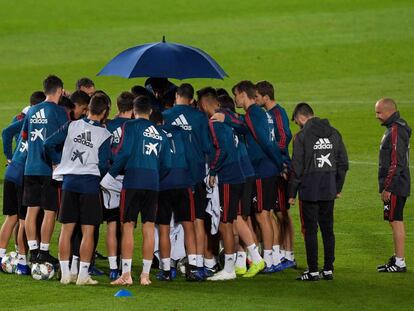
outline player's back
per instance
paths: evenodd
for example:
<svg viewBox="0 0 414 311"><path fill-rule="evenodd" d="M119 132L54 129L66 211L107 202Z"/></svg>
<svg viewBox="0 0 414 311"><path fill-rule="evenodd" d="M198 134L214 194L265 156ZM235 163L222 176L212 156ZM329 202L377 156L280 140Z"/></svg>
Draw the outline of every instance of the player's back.
<svg viewBox="0 0 414 311"><path fill-rule="evenodd" d="M43 150L44 141L69 120L68 114L66 112L63 108L51 102L43 102L30 108L24 123L22 131L23 135L23 139L27 137L28 151L25 170L25 175L33 175L48 176L52 174L51 166L49 165L44 157L44 148Z"/></svg>
<svg viewBox="0 0 414 311"><path fill-rule="evenodd" d="M185 188L190 187L194 183L191 172L191 166L194 159L194 152L192 151L192 147L189 142L188 132L177 126L171 125L164 125L162 128L169 141L171 157L171 169L167 176L160 181L160 190Z"/></svg>
<svg viewBox="0 0 414 311"><path fill-rule="evenodd" d="M160 171L160 157L162 153L170 150L163 151L168 144L165 134L152 122L148 120L139 118L141 119L131 120L126 122L124 128L123 138L113 165L110 171L111 175L118 175L121 170L125 167L124 188L139 189L158 190Z"/></svg>
<svg viewBox="0 0 414 311"><path fill-rule="evenodd" d="M179 126L184 130L190 132L190 140L195 152L194 162L198 162L198 176L196 176L197 181L204 180L203 172L205 172L205 160L207 155L211 152L212 144L211 138L209 134L208 123L207 117L200 111L192 107L185 105L177 105L163 112L165 124Z"/></svg>

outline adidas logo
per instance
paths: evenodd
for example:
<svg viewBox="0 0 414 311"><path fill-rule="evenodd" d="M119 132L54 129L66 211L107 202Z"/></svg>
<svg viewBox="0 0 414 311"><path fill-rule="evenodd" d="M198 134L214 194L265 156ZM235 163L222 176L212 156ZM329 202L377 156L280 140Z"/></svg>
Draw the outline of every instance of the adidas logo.
<svg viewBox="0 0 414 311"><path fill-rule="evenodd" d="M180 126L181 128L185 130L190 131L192 130L192 127L188 122L183 114L179 115L175 120L175 121L172 122L172 125Z"/></svg>
<svg viewBox="0 0 414 311"><path fill-rule="evenodd" d="M42 108L33 115L32 116L30 120L30 123L35 124L47 124L48 122L47 118L45 116L44 108Z"/></svg>
<svg viewBox="0 0 414 311"><path fill-rule="evenodd" d="M146 129L145 130L143 134L146 137L153 138L158 140L162 140L162 138L158 131L157 130L154 126L151 126Z"/></svg>
<svg viewBox="0 0 414 311"><path fill-rule="evenodd" d="M122 133L122 129L123 128L119 127L114 131L112 133L112 143L114 143L119 144L121 139Z"/></svg>
<svg viewBox="0 0 414 311"><path fill-rule="evenodd" d="M89 131L85 131L84 133L80 134L72 140L74 141L74 142L82 144L88 147L93 148L93 144L91 142L91 132Z"/></svg>
<svg viewBox="0 0 414 311"><path fill-rule="evenodd" d="M319 138L319 139L315 144L313 147L314 150L323 149L331 149L333 148L333 144L330 142L328 138Z"/></svg>

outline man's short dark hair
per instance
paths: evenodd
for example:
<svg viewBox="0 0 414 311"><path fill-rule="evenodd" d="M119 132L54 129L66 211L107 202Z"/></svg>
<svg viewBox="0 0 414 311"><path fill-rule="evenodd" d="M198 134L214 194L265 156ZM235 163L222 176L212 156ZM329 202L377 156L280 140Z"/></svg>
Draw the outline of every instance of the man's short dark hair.
<svg viewBox="0 0 414 311"><path fill-rule="evenodd" d="M149 98L144 96L141 96L134 99L134 110L135 114L150 114L152 110L151 102Z"/></svg>
<svg viewBox="0 0 414 311"><path fill-rule="evenodd" d="M62 80L58 77L54 75L49 75L43 82L44 93L47 95L56 93L59 88L62 88L63 90L63 84Z"/></svg>
<svg viewBox="0 0 414 311"><path fill-rule="evenodd" d="M256 89L258 93L262 96L266 96L266 95L271 99L269 100L274 100L275 96L274 94L275 92L273 85L270 82L266 81L261 81L256 84Z"/></svg>
<svg viewBox="0 0 414 311"><path fill-rule="evenodd" d="M310 105L304 102L302 102L297 104L292 114L292 119L290 120L294 121L297 116L300 115L307 117L315 116L314 115L314 113Z"/></svg>
<svg viewBox="0 0 414 311"><path fill-rule="evenodd" d="M74 103L73 103L69 97L65 96L61 96L59 100L58 105L63 107L70 111L71 109L72 111L75 107Z"/></svg>
<svg viewBox="0 0 414 311"><path fill-rule="evenodd" d="M197 91L198 102L199 100L200 102L202 98L207 97L215 99L218 97L216 89L212 87L206 87Z"/></svg>
<svg viewBox="0 0 414 311"><path fill-rule="evenodd" d="M82 77L84 78L80 78L76 83L76 90L80 90L81 87L89 88L91 87L95 87L95 86L94 82L90 79L86 77Z"/></svg>
<svg viewBox="0 0 414 311"><path fill-rule="evenodd" d="M81 106L84 106L89 104L90 100L90 98L88 94L83 91L78 90L78 91L73 92L70 96L70 98L72 102Z"/></svg>
<svg viewBox="0 0 414 311"><path fill-rule="evenodd" d="M99 115L103 113L105 111L109 111L110 107L110 105L108 101L108 98L103 94L98 93L98 94L93 95L90 100L88 108L90 113L93 115Z"/></svg>
<svg viewBox="0 0 414 311"><path fill-rule="evenodd" d="M218 98L220 108L226 109L230 109L231 111L235 112L235 105L233 100L230 96L226 95L221 95L223 96L218 96L217 100Z"/></svg>
<svg viewBox="0 0 414 311"><path fill-rule="evenodd" d="M33 106L44 101L45 101L46 97L43 91L34 91L30 97L30 105Z"/></svg>
<svg viewBox="0 0 414 311"><path fill-rule="evenodd" d="M220 96L225 95L230 96L230 95L226 89L222 88L217 88L216 91L217 92L217 96Z"/></svg>
<svg viewBox="0 0 414 311"><path fill-rule="evenodd" d="M152 111L151 116L150 114L149 120L158 125L164 124L163 123L164 119L162 113L159 111Z"/></svg>
<svg viewBox="0 0 414 311"><path fill-rule="evenodd" d="M96 95L101 95L105 97L108 103L109 108L110 108L112 104L111 99L107 93L102 90L96 90L93 95L93 96Z"/></svg>
<svg viewBox="0 0 414 311"><path fill-rule="evenodd" d="M194 96L194 89L192 85L188 83L183 83L177 88L176 93L181 97L185 98L189 100L192 100Z"/></svg>
<svg viewBox="0 0 414 311"><path fill-rule="evenodd" d="M236 90L239 93L246 93L246 94L249 99L255 99L256 95L256 88L254 84L250 81L247 80L241 81L234 86L233 85L232 92L235 95Z"/></svg>
<svg viewBox="0 0 414 311"><path fill-rule="evenodd" d="M135 96L133 97L144 96L148 96L150 92L144 87L139 85L136 85L131 88L131 93Z"/></svg>
<svg viewBox="0 0 414 311"><path fill-rule="evenodd" d="M117 98L117 103L118 111L121 113L127 112L133 110L134 104L134 95L130 92L124 91L126 92L122 92Z"/></svg>

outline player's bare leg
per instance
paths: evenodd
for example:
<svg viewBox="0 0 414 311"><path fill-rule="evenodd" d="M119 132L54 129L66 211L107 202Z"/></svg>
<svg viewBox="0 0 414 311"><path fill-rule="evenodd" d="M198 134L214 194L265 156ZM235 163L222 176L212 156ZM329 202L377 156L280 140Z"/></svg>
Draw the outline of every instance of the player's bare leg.
<svg viewBox="0 0 414 311"><path fill-rule="evenodd" d="M89 269L92 256L93 256L95 243L94 238L95 225L81 225L82 232L82 236L83 235L80 247L80 258L79 273L78 278L76 284L79 285L94 285L98 284L98 281L92 279L89 274Z"/></svg>
<svg viewBox="0 0 414 311"><path fill-rule="evenodd" d="M9 242L10 238L17 223L17 215L10 215L12 216L7 216L1 228L0 233L0 249L7 249L7 246Z"/></svg>
<svg viewBox="0 0 414 311"><path fill-rule="evenodd" d="M270 211L263 210L259 213L256 213L256 219L259 225L261 232L263 244L264 254L264 259L266 263L266 266L269 268L273 265L272 250L274 236L273 229L271 221L271 216L269 212Z"/></svg>
<svg viewBox="0 0 414 311"><path fill-rule="evenodd" d="M116 280L110 283L113 285L124 285L128 286L133 284L133 281L131 275L132 258L133 254L134 242L134 232L135 222L127 222L122 224L122 236L121 243L122 265L122 275Z"/></svg>
<svg viewBox="0 0 414 311"><path fill-rule="evenodd" d="M405 229L403 221L391 221L390 224L392 228L393 234L394 246L395 252L395 256L399 258L404 258L405 246Z"/></svg>
<svg viewBox="0 0 414 311"><path fill-rule="evenodd" d="M68 284L76 280L76 276L72 277L70 273L69 263L71 252L71 239L76 223L69 223L67 224L62 224L61 230L59 238L59 260L61 271L61 278L60 282L63 284Z"/></svg>
<svg viewBox="0 0 414 311"><path fill-rule="evenodd" d="M37 237L37 219L40 209L39 205L34 207L28 207L27 209L27 213L25 221L26 234L28 242L29 249L31 254L31 258L30 259L32 262L35 261L38 251L39 247Z"/></svg>
<svg viewBox="0 0 414 311"><path fill-rule="evenodd" d="M154 242L154 223L148 221L142 224L143 244L142 248L143 252L143 269L140 277L140 281L141 285L150 285L151 283L149 276L152 260L155 240Z"/></svg>

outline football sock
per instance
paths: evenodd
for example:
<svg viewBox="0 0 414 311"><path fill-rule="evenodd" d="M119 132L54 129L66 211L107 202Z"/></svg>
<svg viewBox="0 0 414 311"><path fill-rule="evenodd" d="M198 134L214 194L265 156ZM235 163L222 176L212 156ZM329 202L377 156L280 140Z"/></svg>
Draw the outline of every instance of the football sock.
<svg viewBox="0 0 414 311"><path fill-rule="evenodd" d="M70 276L69 261L59 261L60 265L61 272L62 278L65 278Z"/></svg>
<svg viewBox="0 0 414 311"><path fill-rule="evenodd" d="M122 274L126 273L130 273L131 272L132 260L133 259L122 259Z"/></svg>
<svg viewBox="0 0 414 311"><path fill-rule="evenodd" d="M74 275L77 275L78 273L79 257L74 255L72 257L71 268L70 273Z"/></svg>
<svg viewBox="0 0 414 311"><path fill-rule="evenodd" d="M40 250L43 251L49 251L49 244L44 243L40 243Z"/></svg>
<svg viewBox="0 0 414 311"><path fill-rule="evenodd" d="M18 254L18 264L25 265L27 265L26 259L26 255Z"/></svg>
<svg viewBox="0 0 414 311"><path fill-rule="evenodd" d="M214 268L214 267L217 263L216 259L214 257L211 259L205 258L204 261L204 263L206 267L211 269Z"/></svg>
<svg viewBox="0 0 414 311"><path fill-rule="evenodd" d="M245 268L246 266L246 252L237 252L236 262L235 266L238 268Z"/></svg>
<svg viewBox="0 0 414 311"><path fill-rule="evenodd" d="M261 257L257 247L256 244L253 243L253 244L247 247L249 253L252 259L253 263L257 264L259 262L262 260L262 257Z"/></svg>
<svg viewBox="0 0 414 311"><path fill-rule="evenodd" d="M273 263L272 252L272 250L265 250L263 251L264 255L263 258L265 262L267 267L271 267Z"/></svg>
<svg viewBox="0 0 414 311"><path fill-rule="evenodd" d="M2 248L0 248L0 258L3 258L6 254L6 249Z"/></svg>
<svg viewBox="0 0 414 311"><path fill-rule="evenodd" d="M171 267L171 262L170 258L162 258L161 260L162 266L162 270L165 271L170 271Z"/></svg>
<svg viewBox="0 0 414 311"><path fill-rule="evenodd" d="M142 272L145 273L149 274L151 268L152 262L152 260L149 260L143 259L143 268Z"/></svg>
<svg viewBox="0 0 414 311"><path fill-rule="evenodd" d="M405 258L395 257L395 263L398 267L402 268L406 266L405 261L405 259L403 259Z"/></svg>
<svg viewBox="0 0 414 311"><path fill-rule="evenodd" d="M272 252L273 264L276 265L280 264L282 256L281 257L280 250L280 246L278 245L273 245L272 250Z"/></svg>
<svg viewBox="0 0 414 311"><path fill-rule="evenodd" d="M196 256L196 255L191 254L193 255L188 255L188 264L192 266L196 266L197 265Z"/></svg>
<svg viewBox="0 0 414 311"><path fill-rule="evenodd" d="M286 251L282 249L279 250L280 257L281 259L286 257Z"/></svg>
<svg viewBox="0 0 414 311"><path fill-rule="evenodd" d="M117 261L117 256L108 256L109 266L111 270L113 270L118 268Z"/></svg>
<svg viewBox="0 0 414 311"><path fill-rule="evenodd" d="M285 257L287 260L294 261L294 252L292 251L286 251L286 255Z"/></svg>
<svg viewBox="0 0 414 311"><path fill-rule="evenodd" d="M196 255L196 266L199 267L203 267L204 265L204 260L203 255Z"/></svg>
<svg viewBox="0 0 414 311"><path fill-rule="evenodd" d="M36 240L28 240L29 251L30 250L37 250L39 248L38 243Z"/></svg>
<svg viewBox="0 0 414 311"><path fill-rule="evenodd" d="M90 263L88 262L82 262L82 260L80 263L78 279L83 280L89 277L89 271Z"/></svg>
<svg viewBox="0 0 414 311"><path fill-rule="evenodd" d="M224 270L228 273L233 273L234 271L234 255L232 254L225 254Z"/></svg>

